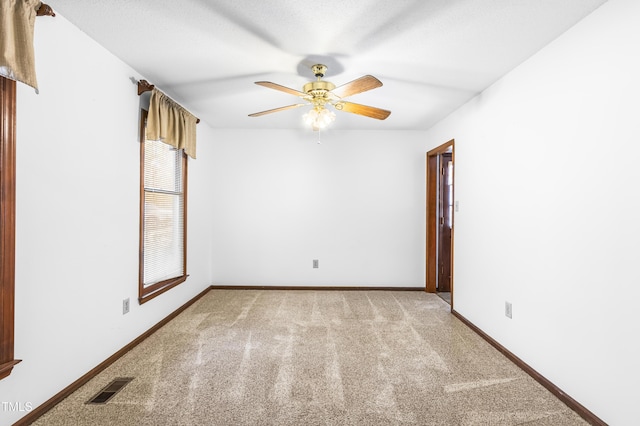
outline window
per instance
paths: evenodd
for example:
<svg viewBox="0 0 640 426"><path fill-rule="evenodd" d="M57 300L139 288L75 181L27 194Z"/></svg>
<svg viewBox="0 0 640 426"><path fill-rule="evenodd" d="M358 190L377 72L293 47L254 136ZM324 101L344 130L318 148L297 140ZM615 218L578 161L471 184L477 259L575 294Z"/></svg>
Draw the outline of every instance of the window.
<svg viewBox="0 0 640 426"><path fill-rule="evenodd" d="M187 161L184 152L162 142L145 140L146 114L143 110L141 128L141 189L139 299L141 304L185 281L187 277L186 270L186 215Z"/></svg>

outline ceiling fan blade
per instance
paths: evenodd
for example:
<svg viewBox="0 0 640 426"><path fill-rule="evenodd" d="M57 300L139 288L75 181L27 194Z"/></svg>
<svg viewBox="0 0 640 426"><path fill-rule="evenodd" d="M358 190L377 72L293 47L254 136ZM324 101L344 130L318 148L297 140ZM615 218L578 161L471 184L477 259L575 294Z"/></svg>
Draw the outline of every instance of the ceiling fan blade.
<svg viewBox="0 0 640 426"><path fill-rule="evenodd" d="M308 105L309 104L294 104L292 105L286 106L268 110L263 111L255 113L249 114L250 117L256 117L268 114L277 112L296 108Z"/></svg>
<svg viewBox="0 0 640 426"><path fill-rule="evenodd" d="M290 94L297 96L303 97L307 97L308 95L306 93L290 88L271 82L265 81L257 81L259 82L255 82L255 84L263 86L269 88L277 90Z"/></svg>
<svg viewBox="0 0 640 426"><path fill-rule="evenodd" d="M342 101L338 102L334 105L336 109L347 112L365 116L377 119L382 120L386 119L391 113L390 111L374 107L354 103Z"/></svg>
<svg viewBox="0 0 640 426"><path fill-rule="evenodd" d="M366 75L343 85L339 86L330 92L340 98L343 98L367 91L379 87L383 85L377 78L370 75Z"/></svg>

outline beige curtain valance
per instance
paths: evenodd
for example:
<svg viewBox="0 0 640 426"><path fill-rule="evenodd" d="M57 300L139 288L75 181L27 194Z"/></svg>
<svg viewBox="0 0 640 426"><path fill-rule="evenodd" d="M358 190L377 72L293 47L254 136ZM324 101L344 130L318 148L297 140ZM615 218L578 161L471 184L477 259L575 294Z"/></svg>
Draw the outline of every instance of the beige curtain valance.
<svg viewBox="0 0 640 426"><path fill-rule="evenodd" d="M0 76L21 82L37 89L37 83L35 69L34 48L33 44L35 20L37 12L41 5L41 0L0 0Z"/></svg>
<svg viewBox="0 0 640 426"><path fill-rule="evenodd" d="M178 149L184 149L185 153L195 160L196 156L196 126L197 118L158 89L154 88L151 95L146 130L146 138L149 140L158 140L168 144Z"/></svg>

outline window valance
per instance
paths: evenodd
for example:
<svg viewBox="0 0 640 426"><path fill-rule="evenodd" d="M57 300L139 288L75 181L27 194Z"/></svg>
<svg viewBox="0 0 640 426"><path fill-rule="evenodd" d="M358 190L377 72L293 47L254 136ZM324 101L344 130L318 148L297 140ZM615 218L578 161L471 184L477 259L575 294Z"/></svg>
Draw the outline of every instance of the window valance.
<svg viewBox="0 0 640 426"><path fill-rule="evenodd" d="M40 0L0 0L0 76L27 84L37 90L37 84L35 68L34 48L33 44L35 20L38 11L42 4Z"/></svg>
<svg viewBox="0 0 640 426"><path fill-rule="evenodd" d="M192 158L196 159L196 128L197 118L165 94L154 87L151 94L149 110L146 129L146 138L149 140L158 140L179 149L184 149L184 152Z"/></svg>

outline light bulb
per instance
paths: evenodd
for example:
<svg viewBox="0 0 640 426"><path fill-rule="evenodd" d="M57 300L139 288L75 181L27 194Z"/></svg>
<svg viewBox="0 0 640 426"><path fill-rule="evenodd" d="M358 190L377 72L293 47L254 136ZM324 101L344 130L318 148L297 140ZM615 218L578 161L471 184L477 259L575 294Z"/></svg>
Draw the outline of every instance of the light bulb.
<svg viewBox="0 0 640 426"><path fill-rule="evenodd" d="M318 111L315 109L311 109L308 113L304 114L303 118L304 122L308 125L312 125L317 119L318 115Z"/></svg>
<svg viewBox="0 0 640 426"><path fill-rule="evenodd" d="M328 125L335 120L335 113L332 112L321 106L317 106L311 110L307 113L303 115L303 120L307 125L311 126L314 131L317 131L324 128Z"/></svg>
<svg viewBox="0 0 640 426"><path fill-rule="evenodd" d="M320 113L318 118L321 123L322 123L322 127L325 127L335 120L335 113L326 109L323 109Z"/></svg>

